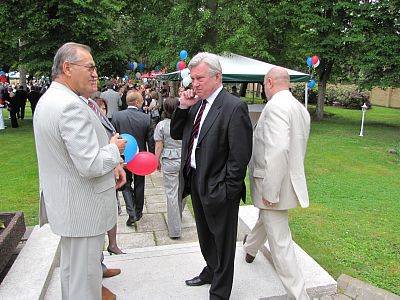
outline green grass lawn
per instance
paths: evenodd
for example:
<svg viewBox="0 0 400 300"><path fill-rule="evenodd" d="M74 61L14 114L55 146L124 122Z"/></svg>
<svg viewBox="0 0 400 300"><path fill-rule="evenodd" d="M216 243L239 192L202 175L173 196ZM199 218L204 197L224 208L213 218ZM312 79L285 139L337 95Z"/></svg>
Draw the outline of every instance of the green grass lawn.
<svg viewBox="0 0 400 300"><path fill-rule="evenodd" d="M366 112L364 132L364 137L359 137L361 117L361 111L347 110L327 107L326 112L331 116L319 123L313 120L306 159L306 171L311 204L310 208L292 210L290 214L293 238L336 279L343 272L400 295L400 167L399 156L387 151L400 141L400 110L376 107Z"/></svg>
<svg viewBox="0 0 400 300"><path fill-rule="evenodd" d="M322 121L313 121L311 131L306 160L306 171L311 203L310 208L290 210L290 220L294 240L317 261L335 278L344 273L400 295L400 156L387 152L400 143L400 110L376 107L366 112L364 136L359 138L361 111L348 110L326 107L327 117ZM0 131L0 167L2 178L0 198L0 211L24 211L27 225L37 224L38 204L38 190L37 167L31 119L20 121L20 128L12 129L6 112L5 121L8 128ZM28 115L31 110L27 107Z"/></svg>
<svg viewBox="0 0 400 300"><path fill-rule="evenodd" d="M20 128L11 128L11 123L8 117L8 111L3 108L4 121L7 128L4 130L0 130L0 172L2 180L0 198L0 211L23 211L25 216L25 221L27 225L33 225L38 223L38 178L37 163L32 125L31 111L29 103L26 108L25 120L18 120Z"/></svg>

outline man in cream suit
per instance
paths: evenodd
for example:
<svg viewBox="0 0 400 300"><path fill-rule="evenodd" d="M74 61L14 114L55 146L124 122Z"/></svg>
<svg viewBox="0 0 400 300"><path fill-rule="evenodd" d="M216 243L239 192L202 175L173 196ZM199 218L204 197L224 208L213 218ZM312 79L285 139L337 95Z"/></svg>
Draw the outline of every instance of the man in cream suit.
<svg viewBox="0 0 400 300"><path fill-rule="evenodd" d="M40 225L48 222L53 232L61 236L61 260L60 264L62 295L62 299L101 299L102 273L100 262L104 240L104 233L117 223L117 205L115 199L115 186L123 183L114 174L114 169L120 164L120 153L124 149L126 141L119 138L118 133L109 140L104 128L93 110L80 99L78 95L86 95L93 92L97 83L96 67L90 52L90 48L84 45L73 43L66 43L56 53L52 69L53 82L36 107L34 119L34 129L38 163L40 188Z"/></svg>
<svg viewBox="0 0 400 300"><path fill-rule="evenodd" d="M288 299L309 299L305 287L303 276L297 262L288 221L288 209L295 208L300 203L301 207L309 207L309 201L304 170L304 161L310 126L310 116L304 106L293 97L289 90L289 75L285 68L274 67L266 75L264 81L267 96L269 100L261 114L254 133L253 144L253 153L250 165L250 174L251 194L254 205L260 209L258 221L250 233L245 237L244 246L246 253L246 262L251 263L262 245L268 240L275 268L288 295Z"/></svg>

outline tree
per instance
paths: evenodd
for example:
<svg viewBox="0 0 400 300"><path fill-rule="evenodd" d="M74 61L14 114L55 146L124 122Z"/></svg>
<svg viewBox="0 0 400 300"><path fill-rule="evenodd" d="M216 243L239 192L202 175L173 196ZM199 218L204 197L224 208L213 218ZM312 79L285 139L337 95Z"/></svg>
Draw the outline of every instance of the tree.
<svg viewBox="0 0 400 300"><path fill-rule="evenodd" d="M355 1L343 0L330 1L326 0L314 1L308 0L296 1L292 0L276 1L270 1L252 0L251 5L259 8L255 16L259 27L271 41L271 46L275 46L277 50L270 49L277 61L286 62L293 67L300 69L305 67L305 61L308 56L315 55L320 57L320 66L316 69L318 84L318 99L316 111L317 118L321 119L323 115L326 85L332 74L340 78L350 75L358 83L375 82L378 76L380 85L399 84L399 63L398 52L400 43L399 38L399 8L394 0ZM379 66L383 58L385 62L384 66Z"/></svg>
<svg viewBox="0 0 400 300"><path fill-rule="evenodd" d="M101 70L108 73L121 70L126 64L126 54L123 47L119 47L121 40L120 33L117 29L119 17L126 1L115 0L89 1L80 0L66 1L51 0L51 1L40 0L32 2L25 0L10 0L4 2L1 7L0 20L2 24L9 24L6 16L12 16L11 26L5 26L0 36L6 48L14 50L14 54L1 57L10 61L14 66L26 69L30 73L49 74L55 52L64 42L73 41L89 45L92 49L95 59Z"/></svg>

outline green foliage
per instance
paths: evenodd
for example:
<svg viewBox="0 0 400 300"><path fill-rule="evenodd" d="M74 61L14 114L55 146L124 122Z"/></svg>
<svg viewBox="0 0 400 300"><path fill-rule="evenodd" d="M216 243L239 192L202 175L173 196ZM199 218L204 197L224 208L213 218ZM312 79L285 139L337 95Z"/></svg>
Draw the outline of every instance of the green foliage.
<svg viewBox="0 0 400 300"><path fill-rule="evenodd" d="M373 85L400 87L400 21L400 8L396 0L362 1L338 0L331 1L293 0L274 1L270 0L201 0L168 0L164 1L148 0L125 1L121 0L80 0L66 1L54 0L46 1L8 0L0 5L0 24L12 23L12 26L4 26L0 34L0 63L24 68L30 74L49 74L55 50L66 41L74 41L86 44L92 47L95 60L99 67L100 75L110 76L125 75L128 61L135 61L146 64L145 72L157 66L168 66L170 72L175 70L180 50L185 49L190 53L188 59L199 51L224 52L233 52L305 72L309 71L305 62L307 57L314 54L320 57L320 66L314 71L318 86L317 116L322 117L324 109L326 86L329 81L357 84L367 88Z"/></svg>
<svg viewBox="0 0 400 300"><path fill-rule="evenodd" d="M33 2L25 0L21 1L10 0L4 3L1 8L4 13L0 14L0 23L5 24L10 22L14 26L4 26L0 38L4 37L3 42L6 49L14 49L14 56L9 55L2 57L15 67L22 67L32 74L49 74L55 52L63 43L72 41L89 45L92 49L96 61L102 71L108 74L116 72L122 73L126 63L126 53L119 46L123 40L118 30L118 18L125 3L124 1L114 0L90 1L86 0L64 1L48 1L40 0ZM8 19L11 14L12 20Z"/></svg>

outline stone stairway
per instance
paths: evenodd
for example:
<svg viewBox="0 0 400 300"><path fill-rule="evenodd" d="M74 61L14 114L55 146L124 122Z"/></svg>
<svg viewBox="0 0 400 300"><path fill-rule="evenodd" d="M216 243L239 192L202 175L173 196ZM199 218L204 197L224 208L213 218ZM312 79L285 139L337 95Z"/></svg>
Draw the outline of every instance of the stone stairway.
<svg viewBox="0 0 400 300"><path fill-rule="evenodd" d="M104 279L103 283L121 299L208 299L209 285L198 287L187 287L184 280L196 276L205 264L200 252L194 219L189 209L184 209L182 239L172 240L167 235L165 198L161 173L156 172L146 178L145 208L143 218L133 227L126 226L127 215L121 197L122 213L118 218L117 240L119 245L127 254L110 256L108 252L104 251L106 265L111 268L121 268L121 274L115 277ZM48 226L41 228L36 227L27 243L28 249L24 248L16 262L0 288L0 300L17 299L61 299L58 260L59 256L58 245L59 238L51 233ZM268 244L260 251L265 255L258 255L252 264L247 264L244 260L244 253L241 240L254 224L257 218L258 210L251 206L240 207L238 238L235 265L235 273L231 299L285 299L285 292L271 262L268 258ZM305 277L307 289L312 298L326 297L336 292L336 281L296 244L296 253ZM36 261L48 263L37 267ZM31 252L32 246L37 251ZM106 240L104 250L108 244ZM34 284L30 281L35 278Z"/></svg>

